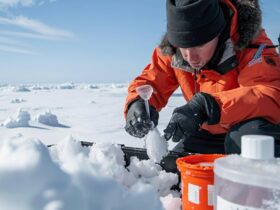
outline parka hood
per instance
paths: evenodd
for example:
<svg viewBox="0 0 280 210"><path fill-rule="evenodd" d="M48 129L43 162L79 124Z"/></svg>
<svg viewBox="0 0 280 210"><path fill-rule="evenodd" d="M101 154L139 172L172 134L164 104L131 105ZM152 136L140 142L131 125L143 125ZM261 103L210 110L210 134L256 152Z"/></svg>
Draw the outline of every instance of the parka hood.
<svg viewBox="0 0 280 210"><path fill-rule="evenodd" d="M234 44L235 49L237 50L241 50L245 48L249 45L250 41L254 39L259 33L261 29L261 25L262 19L261 10L259 4L259 0L224 0L220 2L222 3L229 4L231 3L236 8L238 15L237 13L238 18L237 19L238 23L234 25L237 25L237 32L239 36L237 40ZM167 55L174 55L176 52L176 48L172 46L169 42L167 38L167 35L165 34L162 39L159 45L159 49L160 49L162 54Z"/></svg>

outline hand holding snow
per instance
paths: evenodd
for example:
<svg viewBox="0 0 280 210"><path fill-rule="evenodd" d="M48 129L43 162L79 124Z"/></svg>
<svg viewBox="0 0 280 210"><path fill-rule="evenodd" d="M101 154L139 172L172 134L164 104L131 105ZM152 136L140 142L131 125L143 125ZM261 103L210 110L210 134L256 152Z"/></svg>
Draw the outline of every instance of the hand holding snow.
<svg viewBox="0 0 280 210"><path fill-rule="evenodd" d="M154 161L156 163L160 163L160 162L164 156L165 157L168 153L168 145L166 140L164 139L166 138L161 137L159 130L156 128L155 128L150 131L149 132L146 137L146 143L147 153L150 159Z"/></svg>

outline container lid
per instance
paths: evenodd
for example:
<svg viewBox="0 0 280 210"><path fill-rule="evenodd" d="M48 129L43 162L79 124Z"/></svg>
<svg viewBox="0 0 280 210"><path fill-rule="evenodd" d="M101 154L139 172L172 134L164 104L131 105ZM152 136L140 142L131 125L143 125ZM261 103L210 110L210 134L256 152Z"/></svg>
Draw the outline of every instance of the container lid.
<svg viewBox="0 0 280 210"><path fill-rule="evenodd" d="M241 156L246 158L258 160L269 160L274 159L274 138L270 136L260 135L245 135L241 137Z"/></svg>

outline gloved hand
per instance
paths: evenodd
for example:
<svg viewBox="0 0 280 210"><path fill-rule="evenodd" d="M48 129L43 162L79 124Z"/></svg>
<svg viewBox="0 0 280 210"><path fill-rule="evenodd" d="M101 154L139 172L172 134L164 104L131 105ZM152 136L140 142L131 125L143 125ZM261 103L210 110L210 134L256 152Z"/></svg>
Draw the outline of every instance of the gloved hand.
<svg viewBox="0 0 280 210"><path fill-rule="evenodd" d="M130 106L129 104L126 120L125 130L131 135L135 137L141 138L145 136L149 131L152 128L157 126L158 124L159 115L155 108L152 106L150 106L150 119L147 113L145 108L145 104L143 99L139 99L131 103Z"/></svg>
<svg viewBox="0 0 280 210"><path fill-rule="evenodd" d="M168 140L173 136L172 141L177 142L181 140L184 136L198 131L201 125L205 122L211 125L219 123L220 117L220 109L218 104L212 96L208 94L200 92L194 95L192 99L185 105L177 108L174 111L170 121L167 127L164 131L164 137Z"/></svg>

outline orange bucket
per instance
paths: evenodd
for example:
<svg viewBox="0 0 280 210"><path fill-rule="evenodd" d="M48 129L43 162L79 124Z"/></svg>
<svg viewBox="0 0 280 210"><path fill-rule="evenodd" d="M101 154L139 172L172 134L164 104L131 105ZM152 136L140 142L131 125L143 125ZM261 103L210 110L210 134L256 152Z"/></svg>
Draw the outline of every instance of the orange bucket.
<svg viewBox="0 0 280 210"><path fill-rule="evenodd" d="M176 160L177 167L180 172L181 176L182 192L182 210L213 210L214 192L214 171L213 173L214 163L215 159L226 156L221 154L202 154L200 155L192 155L183 157Z"/></svg>

